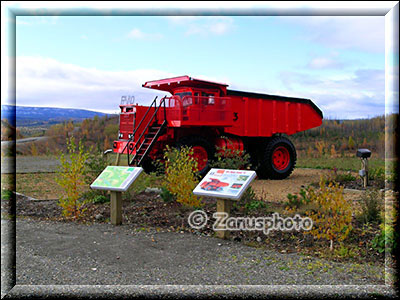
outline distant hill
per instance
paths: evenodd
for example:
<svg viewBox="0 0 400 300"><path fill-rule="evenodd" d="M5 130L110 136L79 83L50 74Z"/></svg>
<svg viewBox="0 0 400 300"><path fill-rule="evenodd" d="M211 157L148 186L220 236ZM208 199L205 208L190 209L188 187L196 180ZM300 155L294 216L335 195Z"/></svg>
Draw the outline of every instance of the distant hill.
<svg viewBox="0 0 400 300"><path fill-rule="evenodd" d="M96 115L100 117L107 115L104 113L81 109L63 108L41 107L11 106L13 105L1 105L1 118L6 119L11 125L19 127L22 126L28 126L49 125L58 123L69 120L78 121L82 121L88 118L92 118ZM16 124L14 124L14 119L13 117L16 112Z"/></svg>

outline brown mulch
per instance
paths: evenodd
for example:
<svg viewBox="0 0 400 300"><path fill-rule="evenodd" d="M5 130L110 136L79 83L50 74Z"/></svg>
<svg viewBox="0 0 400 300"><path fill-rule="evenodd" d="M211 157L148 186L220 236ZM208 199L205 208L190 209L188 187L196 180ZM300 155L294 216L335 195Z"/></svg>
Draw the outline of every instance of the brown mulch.
<svg viewBox="0 0 400 300"><path fill-rule="evenodd" d="M301 253L306 255L323 257L341 261L348 260L363 262L377 262L382 263L384 259L384 253L381 254L371 248L369 243L379 231L379 227L375 224L368 230L361 230L361 224L353 224L354 229L346 245L353 250L354 254L349 257L339 257L328 250L329 245L328 241L321 241L313 240L312 236L301 231L286 232L278 231L272 231L266 236L263 232L251 231L232 231L230 239L255 247L263 247L285 253ZM186 207L176 202L164 202L158 194L142 192L131 199L123 201L123 224L135 226L136 230L144 230L155 229L159 231L190 232L197 235L214 236L212 227L214 220L212 216L216 209L216 199L204 199L202 210L206 212L209 220L206 226L199 230L191 229L187 222L188 215L195 209ZM18 195L16 205L17 217L26 217L43 220L50 220L62 222L73 221L81 223L108 223L110 216L110 203L97 204L89 203L84 205L85 210L81 217L76 220L67 219L62 215L62 211L55 200L32 200L26 197ZM234 206L231 216L264 216L271 216L273 212L284 212L284 205L274 202L268 202L266 208L249 211L244 209L242 205Z"/></svg>

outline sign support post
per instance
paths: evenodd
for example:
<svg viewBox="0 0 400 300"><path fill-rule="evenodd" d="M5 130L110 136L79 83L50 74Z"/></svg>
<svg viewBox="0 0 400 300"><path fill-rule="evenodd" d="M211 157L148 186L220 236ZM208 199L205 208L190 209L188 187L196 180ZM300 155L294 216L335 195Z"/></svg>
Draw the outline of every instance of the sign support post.
<svg viewBox="0 0 400 300"><path fill-rule="evenodd" d="M364 181L364 187L365 189L368 185L369 184L368 179L368 160L366 159L362 160L364 161L364 168L365 172Z"/></svg>
<svg viewBox="0 0 400 300"><path fill-rule="evenodd" d="M232 205L232 201L228 199L217 199L217 213L225 213L228 215L228 219L229 218L231 211ZM229 230L224 230L226 225L225 222L221 222L221 224L218 224L221 229L217 231L216 232L217 237L223 239L229 239L230 234Z"/></svg>
<svg viewBox="0 0 400 300"><path fill-rule="evenodd" d="M122 194L121 192L111 191L110 194L111 197L110 202L110 220L112 225L121 225L122 223Z"/></svg>
<svg viewBox="0 0 400 300"><path fill-rule="evenodd" d="M118 151L117 156L115 161L115 165L118 166L120 161L120 154Z"/></svg>

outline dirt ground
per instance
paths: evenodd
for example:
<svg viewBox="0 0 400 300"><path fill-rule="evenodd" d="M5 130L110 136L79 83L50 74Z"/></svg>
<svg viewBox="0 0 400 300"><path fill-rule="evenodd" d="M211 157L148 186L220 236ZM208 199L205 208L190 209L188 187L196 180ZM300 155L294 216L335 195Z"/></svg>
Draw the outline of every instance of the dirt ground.
<svg viewBox="0 0 400 300"><path fill-rule="evenodd" d="M258 196L270 202L283 202L287 200L287 194L289 193L293 194L299 192L301 188L304 188L313 183L319 182L321 174L327 176L330 171L328 170L304 169L296 168L293 172L289 178L282 180L254 180L251 186Z"/></svg>
<svg viewBox="0 0 400 300"><path fill-rule="evenodd" d="M312 184L318 184L321 176L328 176L332 171L324 169L318 169L296 168L288 179L280 180L254 180L251 185L257 196L266 201L271 202L277 202L281 203L287 201L287 195L299 193L300 190ZM349 189L344 188L344 196L346 200L353 201L357 201L362 191L361 190Z"/></svg>

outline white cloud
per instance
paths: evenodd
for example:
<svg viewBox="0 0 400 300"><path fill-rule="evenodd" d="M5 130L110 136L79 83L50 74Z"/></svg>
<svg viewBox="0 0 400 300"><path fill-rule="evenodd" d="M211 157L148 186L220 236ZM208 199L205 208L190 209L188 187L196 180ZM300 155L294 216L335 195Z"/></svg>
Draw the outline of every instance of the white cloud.
<svg viewBox="0 0 400 300"><path fill-rule="evenodd" d="M385 45L385 16L331 16L304 16L302 17L280 17L281 19L303 27L305 31L300 37L335 49L345 49L358 50L379 53L383 53Z"/></svg>
<svg viewBox="0 0 400 300"><path fill-rule="evenodd" d="M352 74L348 74L347 77L338 78L324 77L314 77L313 75L293 72L285 72L280 75L283 83L290 91L295 92L298 97L310 98L318 105L320 106L325 116L333 118L355 118L370 117L378 115L383 115L385 112L385 74L384 70L367 69L359 69Z"/></svg>
<svg viewBox="0 0 400 300"><path fill-rule="evenodd" d="M156 70L106 71L90 68L84 68L76 65L63 63L53 59L38 57L18 57L16 65L17 105L84 108L93 110L114 111L118 108L121 95L135 95L139 104L148 105L156 95L161 96L168 93L142 88L142 84L147 81L182 75ZM313 100L322 110L325 116L344 118L354 118L378 115L385 113L384 70L361 69L340 77L315 77L309 74L292 72L281 73L281 77L286 89L276 93L280 95L308 98ZM227 78L212 78L206 75L196 75L197 78L235 85Z"/></svg>
<svg viewBox="0 0 400 300"><path fill-rule="evenodd" d="M136 29L133 29L128 33L128 37L136 39L140 39L145 37L145 34L141 31L139 29L135 28Z"/></svg>
<svg viewBox="0 0 400 300"><path fill-rule="evenodd" d="M171 77L177 75L158 70L105 71L92 68L84 68L76 65L63 63L53 59L37 57L18 57L16 64L16 105L84 108L94 110L114 110L118 109L120 97L124 95L135 95L136 101L140 104L147 105L157 95L164 95L168 93L142 88L142 84L146 81Z"/></svg>
<svg viewBox="0 0 400 300"><path fill-rule="evenodd" d="M171 23L180 25L183 24L187 24L187 23L195 20L199 18L200 17L192 16L166 16L167 20L169 20Z"/></svg>
<svg viewBox="0 0 400 300"><path fill-rule="evenodd" d="M336 59L331 58L327 57L315 57L308 63L307 67L311 68L312 69L332 69L341 68L345 65Z"/></svg>
<svg viewBox="0 0 400 300"><path fill-rule="evenodd" d="M166 18L176 26L182 26L186 29L185 33L188 35L199 35L203 36L214 35L222 35L227 33L233 30L234 26L234 22L231 17L223 16L170 16Z"/></svg>
<svg viewBox="0 0 400 300"><path fill-rule="evenodd" d="M157 33L146 33L137 28L133 28L127 35L127 37L133 39L148 39L152 40L157 39L157 40L162 38L163 37L161 34Z"/></svg>

